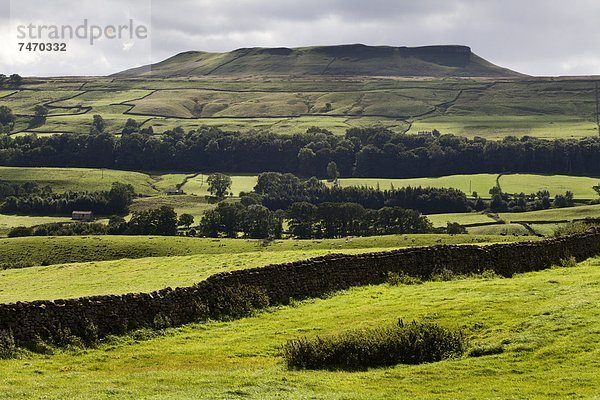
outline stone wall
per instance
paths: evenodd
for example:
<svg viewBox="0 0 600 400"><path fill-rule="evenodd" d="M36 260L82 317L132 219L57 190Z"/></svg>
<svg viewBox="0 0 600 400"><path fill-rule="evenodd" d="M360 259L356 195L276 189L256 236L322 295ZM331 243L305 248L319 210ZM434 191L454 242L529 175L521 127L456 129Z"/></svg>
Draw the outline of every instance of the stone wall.
<svg viewBox="0 0 600 400"><path fill-rule="evenodd" d="M65 300L22 302L0 305L0 330L11 331L18 344L26 344L37 337L51 341L67 329L73 334L86 338L92 329L100 337L155 325L157 316L177 325L223 315L219 308L237 295L231 289L241 290L252 287L267 295L271 304L285 304L291 299L320 296L327 293L355 286L384 283L389 272L401 272L426 279L443 268L461 274L474 273L490 270L508 277L516 273L545 269L571 256L580 261L600 253L600 230L591 230L586 233L568 237L535 242L524 242L483 246L449 246L445 245L354 255L330 255L302 261L215 274L194 286L174 289L168 288L150 293L96 296Z"/></svg>

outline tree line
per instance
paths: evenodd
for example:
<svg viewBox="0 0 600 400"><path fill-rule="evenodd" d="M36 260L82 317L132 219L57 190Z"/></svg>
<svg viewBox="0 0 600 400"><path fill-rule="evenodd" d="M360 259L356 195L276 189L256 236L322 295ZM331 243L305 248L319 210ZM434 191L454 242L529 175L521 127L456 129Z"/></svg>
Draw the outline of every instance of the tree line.
<svg viewBox="0 0 600 400"><path fill-rule="evenodd" d="M129 133L118 137L106 131L100 119L88 134L67 134L39 137L32 135L13 137L0 135L0 165L19 166L94 167L134 170L188 170L253 172L258 173L267 171L288 172L307 177L311 176L324 177L333 174L343 177L382 177L397 178L482 173L553 173L591 175L600 175L600 165L597 161L600 151L600 138L546 140L529 137L509 137L496 141L476 137L472 139L451 135L412 135L395 133L383 128L351 128L343 135L335 135L324 129L312 128L301 134L283 135L266 132L244 133L223 131L217 128L204 126L186 132L179 127L157 136L136 131L136 123L128 123Z"/></svg>
<svg viewBox="0 0 600 400"><path fill-rule="evenodd" d="M298 202L306 202L314 204L327 203L355 203L370 209L380 209L384 207L399 207L407 209L414 209L426 214L443 213L466 212L471 210L471 206L465 194L460 190L451 188L417 187L408 187L384 189L361 186L340 187L336 185L329 187L315 177L303 180L289 173L283 174L282 173L260 173L253 194L242 194L242 196L253 196L264 205L270 209L288 209L291 204Z"/></svg>
<svg viewBox="0 0 600 400"><path fill-rule="evenodd" d="M293 203L286 211L281 210L273 211L259 204L251 204L247 206L242 202L234 203L220 202L216 208L205 213L199 225L197 234L209 237L226 237L235 238L241 236L248 238L280 238L283 233L283 221L287 220L289 224L289 233L294 237L303 239L314 238L338 238L351 235L362 236L414 233L426 233L434 231L431 223L417 211L403 209L399 207L386 207L376 210L369 210L357 203L334 203L328 202L315 205L304 202Z"/></svg>

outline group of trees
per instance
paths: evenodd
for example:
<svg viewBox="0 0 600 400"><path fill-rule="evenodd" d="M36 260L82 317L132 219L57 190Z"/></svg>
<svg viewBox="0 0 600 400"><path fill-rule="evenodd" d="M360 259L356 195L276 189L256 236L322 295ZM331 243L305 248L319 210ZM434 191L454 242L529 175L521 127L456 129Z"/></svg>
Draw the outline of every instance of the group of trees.
<svg viewBox="0 0 600 400"><path fill-rule="evenodd" d="M0 191L10 192L12 194L3 198L3 202L0 206L0 212L8 214L43 215L68 215L77 210L92 211L97 214L104 215L124 215L129 213L129 207L133 201L135 193L132 185L115 182L109 191L84 192L77 192L53 193L50 187L40 188L34 184L11 185L5 184L0 185ZM30 189L30 191L26 190L25 185Z"/></svg>
<svg viewBox="0 0 600 400"><path fill-rule="evenodd" d="M351 235L367 236L406 233L425 233L433 231L431 223L417 211L403 209L399 207L386 207L376 210L369 210L356 203L323 203L316 205L305 202L293 203L287 211L272 211L259 204L249 204L245 201L238 203L220 202L216 208L205 213L198 228L200 235L211 237L226 237L235 238L241 236L249 238L280 238L283 232L283 219L289 220L289 230L291 235L298 238L336 238Z"/></svg>
<svg viewBox="0 0 600 400"><path fill-rule="evenodd" d="M280 238L283 232L283 223L284 215L281 211L274 212L263 206L258 204L252 204L247 206L242 203L238 203L220 202L215 209L207 211L203 216L198 228L200 236L215 237L223 236L233 238L237 238L241 233L244 237L257 239L264 238Z"/></svg>
<svg viewBox="0 0 600 400"><path fill-rule="evenodd" d="M356 203L366 208L373 209L379 209L385 207L398 207L418 210L425 214L436 213L467 212L472 208L464 192L450 188L413 187L393 188L382 190L378 188L349 186L342 188L337 186L329 187L314 177L307 180L303 180L289 173L285 174L270 172L260 174L252 196L256 196L261 203L270 209L286 209L292 204L298 202L306 202L314 204L329 203Z"/></svg>
<svg viewBox="0 0 600 400"><path fill-rule="evenodd" d="M528 194L523 193L515 194L504 193L500 187L497 186L489 190L491 197L489 204L478 199L475 208L478 212L485 209L495 212L515 212L532 211L553 208L557 208L570 207L574 205L574 199L572 191L568 191L564 194L557 194L552 199L549 191L543 190L536 193Z"/></svg>
<svg viewBox="0 0 600 400"><path fill-rule="evenodd" d="M470 139L451 135L419 135L397 134L383 128L349 129L344 136L335 135L325 130L314 128L302 134L282 135L271 133L253 133L225 132L213 127L204 127L186 132L180 127L157 136L134 132L117 137L106 131L106 124L99 119L93 124L91 134L68 134L45 137L28 136L0 137L0 165L29 166L98 167L141 170L154 169L168 170L243 171L248 173L269 171L288 172L303 176L333 177L337 176L406 177L435 176L455 174L517 172L600 175L600 164L596 161L600 150L600 138L545 140L528 137L519 138L511 137L496 141L479 138Z"/></svg>
<svg viewBox="0 0 600 400"><path fill-rule="evenodd" d="M4 75L6 74L0 74L0 88L14 88L20 86L23 82L23 78L18 74L12 74L9 76Z"/></svg>
<svg viewBox="0 0 600 400"><path fill-rule="evenodd" d="M292 204L287 212L289 223L290 233L297 238L337 238L350 235L364 236L432 232L433 228L429 220L417 211L404 209L397 207L386 207L376 210L369 210L356 203L323 203L316 205L304 202Z"/></svg>
<svg viewBox="0 0 600 400"><path fill-rule="evenodd" d="M128 118L121 132L120 131L121 135L127 135L137 133L148 135L153 135L153 129L151 126L146 128L140 128L140 124L135 120L131 118ZM93 115L92 122L90 128L90 134L93 135L102 134L106 132L107 125L102 116L98 114Z"/></svg>

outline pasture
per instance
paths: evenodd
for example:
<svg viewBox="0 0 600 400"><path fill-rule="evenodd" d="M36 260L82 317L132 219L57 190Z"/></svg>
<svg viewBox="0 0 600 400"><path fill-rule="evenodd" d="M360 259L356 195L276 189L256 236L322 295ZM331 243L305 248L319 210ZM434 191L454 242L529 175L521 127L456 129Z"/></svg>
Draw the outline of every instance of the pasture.
<svg viewBox="0 0 600 400"><path fill-rule="evenodd" d="M280 240L266 246L255 240L133 236L123 237L108 236L94 237L36 237L5 239L0 240L0 263L9 269L0 270L0 303L41 299L53 299L86 296L100 294L116 294L157 290L166 287L189 286L206 278L214 273L262 266L268 264L283 263L335 253L353 254L436 244L471 244L482 245L528 239L490 235L432 235L400 235L347 239L301 240ZM10 269L11 262L18 262L20 268Z"/></svg>
<svg viewBox="0 0 600 400"><path fill-rule="evenodd" d="M164 79L120 77L109 79L100 77L82 78L41 79L28 82L19 90L1 92L0 105L10 106L18 116L14 135L21 132L54 133L85 133L89 131L93 114L101 114L107 123L107 129L113 133L120 133L127 119L134 118L145 127L152 126L157 134L181 125L187 130L206 125L240 131L263 130L286 134L300 133L313 125L328 129L337 134L344 134L349 127L384 126L398 132L416 133L436 129L441 132L471 137L478 136L495 139L511 136L531 136L543 138L568 138L598 135L595 119L595 79L546 79L522 80L432 79L416 78L388 79L363 77L359 79L343 80L327 77L294 80L253 78L247 77L222 77L170 78ZM46 124L32 129L26 125L36 105L46 105L50 110Z"/></svg>
<svg viewBox="0 0 600 400"><path fill-rule="evenodd" d="M96 349L59 351L52 355L32 355L22 359L0 361L0 389L6 398L31 397L104 399L115 398L167 397L176 399L193 398L261 398L385 399L396 397L400 393L410 398L441 399L479 398L484 394L499 398L566 398L574 396L593 398L600 388L596 374L600 321L596 304L600 299L597 282L600 278L600 259L594 258L571 268L554 269L519 275L510 279L466 279L447 282L427 282L421 285L383 285L354 288L323 299L313 299L271 309L251 317L229 322L212 322L188 325L158 334L141 333L109 340ZM286 340L300 336L327 335L341 330L392 323L399 318L407 321L424 319L447 327L463 329L472 347L499 349L496 354L479 357L468 357L414 366L407 365L350 372L336 371L295 371L286 369L278 350Z"/></svg>

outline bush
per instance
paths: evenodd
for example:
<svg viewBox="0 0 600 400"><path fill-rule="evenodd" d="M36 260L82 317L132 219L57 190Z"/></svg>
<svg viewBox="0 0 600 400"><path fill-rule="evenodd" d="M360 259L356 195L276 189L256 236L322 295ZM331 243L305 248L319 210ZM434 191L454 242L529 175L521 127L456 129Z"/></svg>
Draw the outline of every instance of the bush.
<svg viewBox="0 0 600 400"><path fill-rule="evenodd" d="M0 359L4 359L15 358L17 354L17 349L15 341L13 336L11 332L4 330L0 330Z"/></svg>
<svg viewBox="0 0 600 400"><path fill-rule="evenodd" d="M415 321L405 325L401 319L397 324L390 327L381 327L350 331L327 337L301 338L289 340L282 348L282 354L289 368L298 369L335 369L352 370L401 364L416 364L439 361L448 358L462 355L466 349L462 332L449 330L432 323L420 323Z"/></svg>
<svg viewBox="0 0 600 400"><path fill-rule="evenodd" d="M562 259L560 261L560 266L564 268L569 268L577 266L577 260L575 259L576 258L572 256L564 259Z"/></svg>
<svg viewBox="0 0 600 400"><path fill-rule="evenodd" d="M392 286L405 285L414 285L423 283L421 279L417 277L413 277L408 275L403 272L398 273L392 272L388 272L387 283Z"/></svg>
<svg viewBox="0 0 600 400"><path fill-rule="evenodd" d="M230 320L247 316L252 314L254 310L269 307L269 298L265 291L258 287L250 285L236 285L226 287L214 286L210 297L206 305L210 318L224 320Z"/></svg>
<svg viewBox="0 0 600 400"><path fill-rule="evenodd" d="M598 222L590 221L581 221L577 222L573 222L558 226L553 232L553 236L556 237L570 236L571 235L584 233L590 229L591 227L598 226Z"/></svg>

